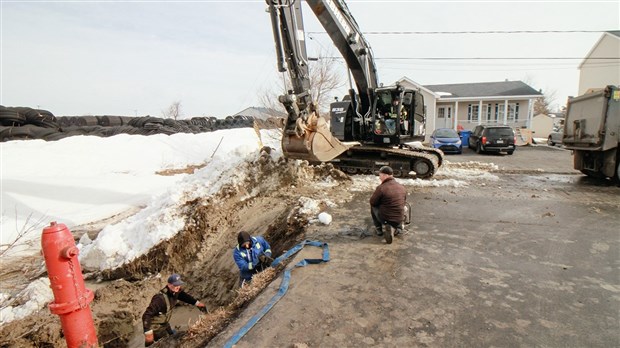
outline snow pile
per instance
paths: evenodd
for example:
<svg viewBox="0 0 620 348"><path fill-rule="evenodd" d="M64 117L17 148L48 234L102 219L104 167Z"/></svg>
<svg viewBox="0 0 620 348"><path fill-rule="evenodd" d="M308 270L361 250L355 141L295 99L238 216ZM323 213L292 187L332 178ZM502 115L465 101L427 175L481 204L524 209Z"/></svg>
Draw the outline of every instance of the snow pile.
<svg viewBox="0 0 620 348"><path fill-rule="evenodd" d="M11 321L23 318L32 313L42 308L54 299L52 291L50 287L50 282L48 278L39 278L28 285L27 287L12 298L5 294L1 294L0 299L0 323L7 323ZM21 305L13 307L8 302L12 300L20 300L22 299L26 301Z"/></svg>
<svg viewBox="0 0 620 348"><path fill-rule="evenodd" d="M19 240L22 254L34 254L40 250L40 231L52 220L72 227L110 217L128 210L143 207L137 214L116 224L107 226L94 241L84 236L80 239L80 259L83 264L100 268L114 268L134 258L160 242L171 237L184 226L176 209L189 199L218 192L223 185L237 183L243 180L242 167L247 160L255 160L262 145L273 147L271 157L281 156L278 130L261 131L260 141L254 129L246 128L207 133L143 136L118 135L108 138L77 136L50 143L38 140L6 142L2 144L2 229L1 244L6 245L18 237L20 226L27 226L32 232ZM21 318L41 308L53 298L48 278L40 278L23 291L13 295L7 288L0 293L0 324ZM189 165L206 165L192 175L182 174L163 176L155 173L165 169L182 169ZM12 303L24 303L13 308Z"/></svg>
<svg viewBox="0 0 620 348"><path fill-rule="evenodd" d="M107 138L88 136L76 136L52 142L39 140L2 142L2 160L1 173L3 188L1 193L2 205L2 234L0 244L7 245L13 241L21 234L28 233L19 240L20 248L11 248L12 255L37 253L41 230L52 221L66 224L70 228L107 218L126 211L147 205L153 196L160 195L181 181L187 174L169 176L157 175L156 172L168 169L182 169L189 165L201 165L208 161L229 158L258 148L258 137L252 128L224 130L210 133L139 136L122 134Z"/></svg>
<svg viewBox="0 0 620 348"><path fill-rule="evenodd" d="M81 246L80 261L84 267L89 268L103 269L115 268L145 253L157 244L174 236L184 227L184 217L180 210L186 202L199 198L211 197L217 193L226 185L237 186L245 180L247 171L243 169L244 165L256 159L260 148L257 136L253 129L245 129L245 134L241 134L234 141L222 142L214 157L208 160L208 164L190 176L184 178L166 192L151 199L146 208L129 218L104 228L96 239L87 245Z"/></svg>
<svg viewBox="0 0 620 348"><path fill-rule="evenodd" d="M321 212L321 206L330 207L335 207L338 205L328 199L315 200L311 198L305 197L300 197L299 202L300 207L298 211L299 214L307 216L309 219L309 223L314 223L319 222L325 225L329 225L332 221L332 216L326 212Z"/></svg>
<svg viewBox="0 0 620 348"><path fill-rule="evenodd" d="M498 170L498 165L491 163L483 163L474 161L455 163L445 161L443 165L438 170L434 177L439 180L443 178L449 178L449 180L482 181L498 181L499 177L489 172L491 171Z"/></svg>
<svg viewBox="0 0 620 348"><path fill-rule="evenodd" d="M417 187L465 187L468 185L465 181L452 179L445 179L441 180L433 179L428 180L414 179L406 179L396 178L395 180L404 186ZM363 191L374 190L380 183L378 176L370 175L361 175L353 177L354 184L351 189L353 191Z"/></svg>
<svg viewBox="0 0 620 348"><path fill-rule="evenodd" d="M471 161L470 162L454 163L445 161L439 169L432 179L423 180L421 179L406 179L396 178L397 182L405 186L416 187L467 187L469 181L498 181L499 177L489 172L491 171L498 170L498 166L494 164ZM370 175L361 175L352 177L354 184L351 191L361 191L374 190L380 183L378 176Z"/></svg>

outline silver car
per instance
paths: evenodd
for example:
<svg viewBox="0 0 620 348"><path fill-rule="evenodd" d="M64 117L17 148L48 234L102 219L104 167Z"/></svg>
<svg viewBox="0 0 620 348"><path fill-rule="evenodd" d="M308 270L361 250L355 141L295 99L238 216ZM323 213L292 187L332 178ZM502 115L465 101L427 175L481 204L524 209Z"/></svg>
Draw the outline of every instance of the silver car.
<svg viewBox="0 0 620 348"><path fill-rule="evenodd" d="M547 141L547 145L551 146L560 145L562 144L563 131L563 127L558 129L549 134Z"/></svg>

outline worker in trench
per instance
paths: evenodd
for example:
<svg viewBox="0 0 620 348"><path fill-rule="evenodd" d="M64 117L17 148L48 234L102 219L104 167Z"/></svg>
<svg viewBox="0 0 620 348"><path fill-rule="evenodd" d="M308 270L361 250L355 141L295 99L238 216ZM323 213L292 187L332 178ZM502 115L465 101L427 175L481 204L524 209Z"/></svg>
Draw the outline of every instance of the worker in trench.
<svg viewBox="0 0 620 348"><path fill-rule="evenodd" d="M269 243L261 236L252 237L248 232L240 231L237 237L238 244L233 250L233 258L240 271L240 287L250 283L253 275L269 267L273 261L272 254Z"/></svg>
<svg viewBox="0 0 620 348"><path fill-rule="evenodd" d="M166 286L160 292L153 296L150 303L142 317L145 340L145 346L150 346L156 341L169 335L173 335L176 331L171 328L169 322L171 318L172 310L179 300L188 304L197 306L202 312L207 312L206 306L184 291L182 288L184 284L179 274L171 274L168 279Z"/></svg>

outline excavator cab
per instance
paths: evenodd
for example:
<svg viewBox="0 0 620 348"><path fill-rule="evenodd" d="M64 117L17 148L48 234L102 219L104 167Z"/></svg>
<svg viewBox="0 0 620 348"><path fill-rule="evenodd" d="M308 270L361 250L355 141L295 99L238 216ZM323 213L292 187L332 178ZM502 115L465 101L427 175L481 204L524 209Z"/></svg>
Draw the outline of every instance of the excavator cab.
<svg viewBox="0 0 620 348"><path fill-rule="evenodd" d="M372 126L372 142L378 145L398 145L408 141L423 140L424 136L424 127L417 127L421 124L424 125L424 103L422 95L417 91L406 89L400 86L395 87L379 88L375 91L375 96L373 108L374 112Z"/></svg>

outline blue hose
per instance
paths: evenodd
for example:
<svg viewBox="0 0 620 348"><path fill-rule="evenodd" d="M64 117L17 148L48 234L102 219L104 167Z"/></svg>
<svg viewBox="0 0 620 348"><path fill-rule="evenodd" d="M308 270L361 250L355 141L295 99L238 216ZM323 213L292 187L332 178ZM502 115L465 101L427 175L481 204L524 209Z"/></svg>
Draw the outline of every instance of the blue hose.
<svg viewBox="0 0 620 348"><path fill-rule="evenodd" d="M284 254L277 258L272 263L272 267L275 267L282 262L298 252L306 245L321 247L323 248L323 255L322 259L304 259L300 261L292 267L285 270L284 273L283 279L277 292L263 308L255 315L240 329L228 340L224 346L226 348L230 348L240 340L263 316L269 312L272 308L286 293L288 289L292 270L298 267L304 267L309 264L317 264L329 261L329 251L327 243L315 241L305 240L288 251Z"/></svg>

